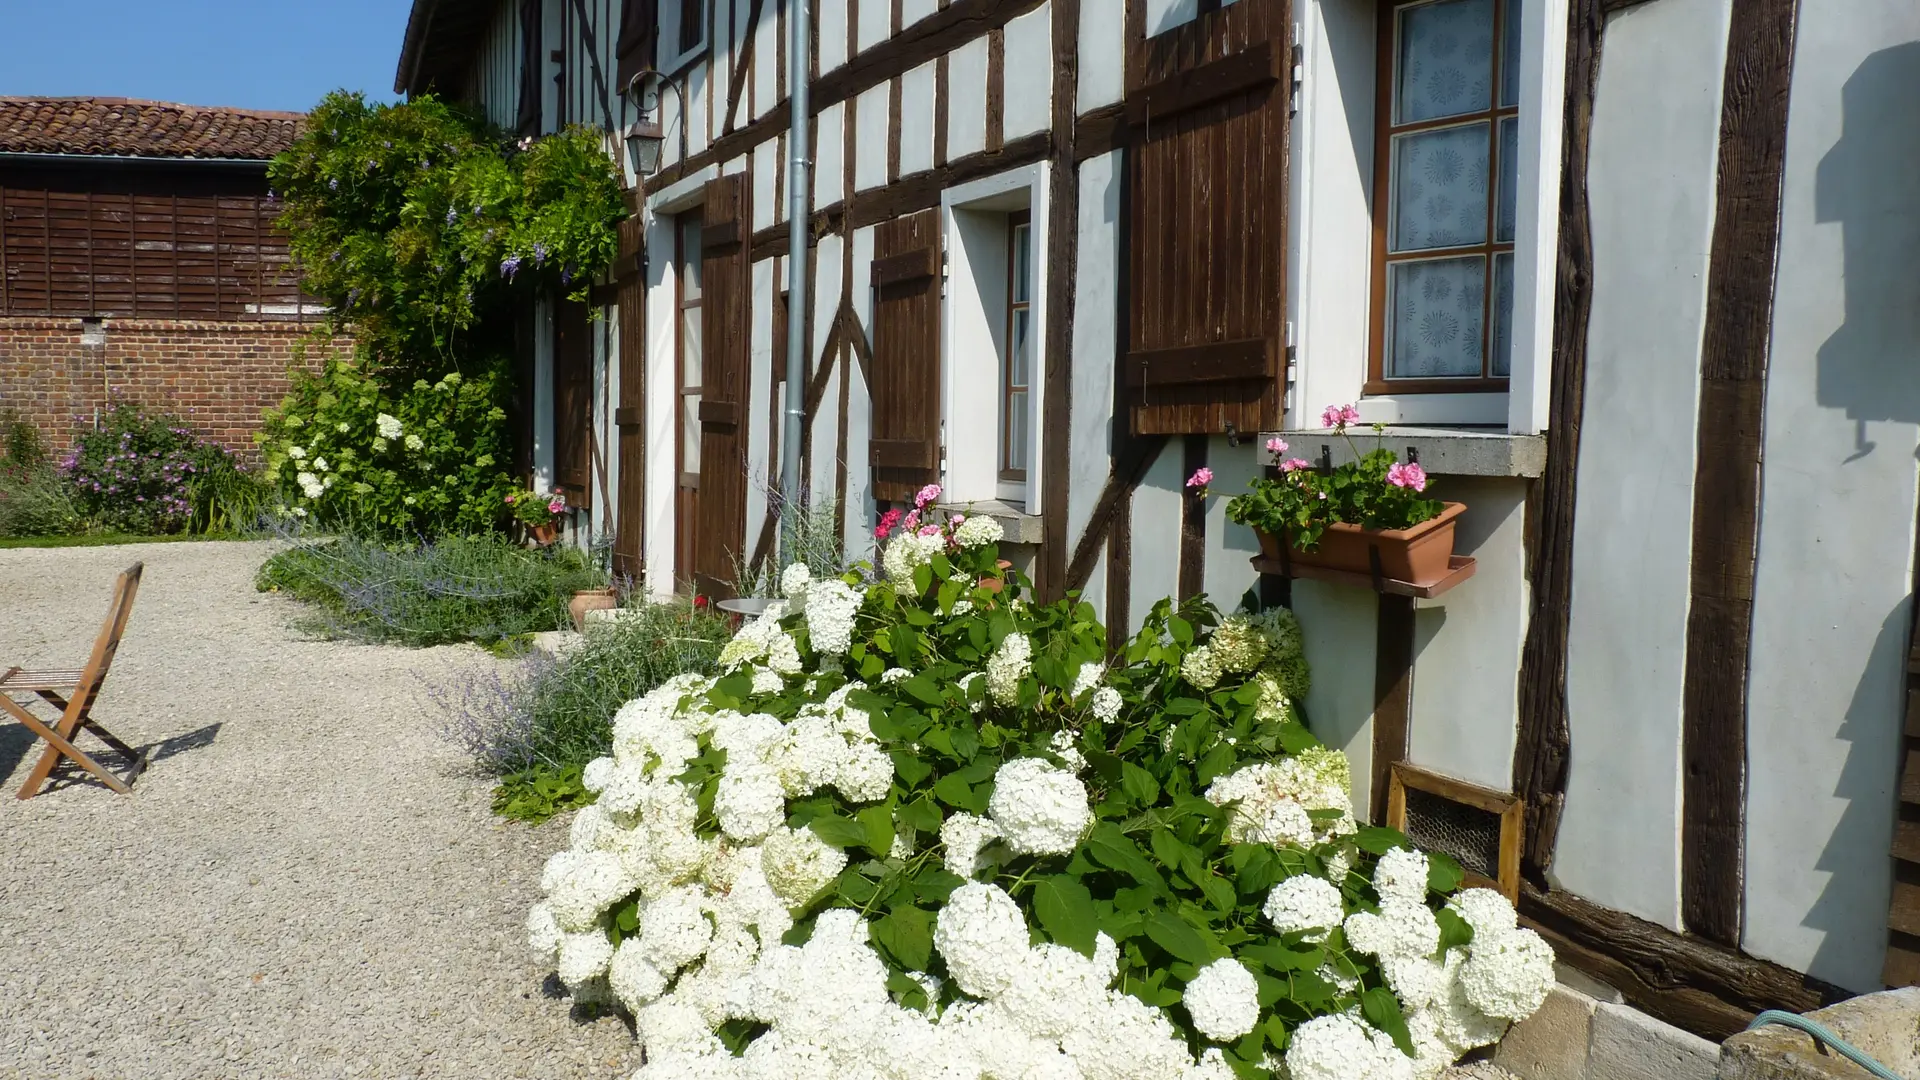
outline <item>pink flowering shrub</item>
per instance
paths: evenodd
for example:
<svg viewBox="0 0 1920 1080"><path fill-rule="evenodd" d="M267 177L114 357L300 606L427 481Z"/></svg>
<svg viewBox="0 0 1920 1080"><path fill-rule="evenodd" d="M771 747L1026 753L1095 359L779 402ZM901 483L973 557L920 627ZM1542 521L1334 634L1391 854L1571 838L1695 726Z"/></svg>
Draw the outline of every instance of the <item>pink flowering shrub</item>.
<svg viewBox="0 0 1920 1080"><path fill-rule="evenodd" d="M1276 536L1284 536L1301 550L1313 550L1329 525L1340 522L1378 530L1408 529L1432 519L1441 512L1443 503L1423 497L1430 480L1418 462L1401 463L1378 437L1374 449L1363 454L1354 446L1354 461L1327 470L1317 469L1307 459L1286 457L1289 446L1282 438L1269 438L1265 447L1279 476L1255 479L1247 492L1228 501L1226 508L1228 519ZM1328 407L1322 414L1323 424L1351 442L1347 429L1359 420L1358 408L1349 404Z"/></svg>
<svg viewBox="0 0 1920 1080"><path fill-rule="evenodd" d="M226 447L200 439L174 417L148 414L132 404L115 405L96 429L80 432L72 449L59 460L83 516L109 529L138 534L162 534L184 531L206 516L207 501L222 474L239 474L239 467Z"/></svg>

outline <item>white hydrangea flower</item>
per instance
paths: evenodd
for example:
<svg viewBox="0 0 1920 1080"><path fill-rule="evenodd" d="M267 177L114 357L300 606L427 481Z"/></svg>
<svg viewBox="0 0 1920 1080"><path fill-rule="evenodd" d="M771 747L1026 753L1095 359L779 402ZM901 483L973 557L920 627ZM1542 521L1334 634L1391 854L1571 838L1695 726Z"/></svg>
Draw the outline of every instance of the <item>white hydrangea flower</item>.
<svg viewBox="0 0 1920 1080"><path fill-rule="evenodd" d="M798 601L804 597L811 579L810 568L803 562L795 562L786 567L781 576L779 585L781 594L790 601Z"/></svg>
<svg viewBox="0 0 1920 1080"><path fill-rule="evenodd" d="M764 694L780 692L784 687L784 682L781 675L770 668L754 668L751 677L751 692L755 694Z"/></svg>
<svg viewBox="0 0 1920 1080"><path fill-rule="evenodd" d="M995 788L989 803L989 813L1011 849L1020 854L1070 854L1093 819L1085 785L1073 774L1039 758L1024 758L1005 763L995 773Z"/></svg>
<svg viewBox="0 0 1920 1080"><path fill-rule="evenodd" d="M749 760L736 764L729 762L719 781L714 801L714 811L723 832L731 838L746 842L758 841L785 823L785 793L776 771L763 762Z"/></svg>
<svg viewBox="0 0 1920 1080"><path fill-rule="evenodd" d="M1068 729L1062 729L1054 732L1049 741L1049 748L1061 758L1071 772L1077 774L1084 772L1088 763L1084 754L1078 749L1074 732Z"/></svg>
<svg viewBox="0 0 1920 1080"><path fill-rule="evenodd" d="M1091 710L1095 718L1103 723L1110 723L1118 717L1123 704L1122 694L1116 689L1109 686L1101 686L1094 691L1091 701Z"/></svg>
<svg viewBox="0 0 1920 1080"><path fill-rule="evenodd" d="M1076 673L1074 681L1068 696L1076 700L1088 691L1098 686L1105 673L1106 664L1096 661L1089 661L1082 664Z"/></svg>
<svg viewBox="0 0 1920 1080"><path fill-rule="evenodd" d="M909 531L901 531L890 541L883 552L882 561L886 577L899 589L911 589L914 569L931 561L932 556L946 545L944 539L937 535L925 537Z"/></svg>
<svg viewBox="0 0 1920 1080"><path fill-rule="evenodd" d="M1245 616L1234 615L1224 618L1207 643L1222 670L1233 674L1254 671L1266 657L1270 649L1268 637L1261 628Z"/></svg>
<svg viewBox="0 0 1920 1080"><path fill-rule="evenodd" d="M614 995L627 1010L635 1013L667 991L668 979L650 962L645 948L639 939L630 937L623 941L613 955L608 974L610 986Z"/></svg>
<svg viewBox="0 0 1920 1080"><path fill-rule="evenodd" d="M306 497L310 499L318 499L325 490L325 487L314 473L309 471L300 471L296 477L296 482Z"/></svg>
<svg viewBox="0 0 1920 1080"><path fill-rule="evenodd" d="M811 647L820 654L836 656L845 653L850 646L856 616L864 600L864 594L837 578L824 578L808 586L805 616Z"/></svg>
<svg viewBox="0 0 1920 1080"><path fill-rule="evenodd" d="M1324 865L1327 880L1337 887L1343 887L1352 868L1351 856L1344 849L1336 852L1325 860Z"/></svg>
<svg viewBox="0 0 1920 1080"><path fill-rule="evenodd" d="M983 710L985 702L984 698L976 700L972 698L972 685L981 678L981 672L967 672L955 683L961 693L969 698L969 708L971 712L978 713Z"/></svg>
<svg viewBox="0 0 1920 1080"><path fill-rule="evenodd" d="M1308 941L1323 941L1331 929L1342 925L1346 917L1343 897L1339 889L1327 881L1305 874L1299 874L1284 880L1271 891L1262 909L1269 920L1282 933L1306 932Z"/></svg>
<svg viewBox="0 0 1920 1080"><path fill-rule="evenodd" d="M558 948L557 975L570 990L576 988L605 973L614 953L613 946L604 933L593 929L589 932L564 934Z"/></svg>
<svg viewBox="0 0 1920 1080"><path fill-rule="evenodd" d="M894 767L892 759L876 742L862 741L847 749L831 783L850 801L856 803L875 802L887 796L894 778Z"/></svg>
<svg viewBox="0 0 1920 1080"><path fill-rule="evenodd" d="M1497 936L1517 927L1516 911L1503 895L1493 890L1482 888L1469 888L1453 894L1447 906L1464 919L1472 929L1476 938Z"/></svg>
<svg viewBox="0 0 1920 1080"><path fill-rule="evenodd" d="M785 734L786 729L779 719L767 713L744 714L730 711L724 714L717 714L710 737L712 745L728 752L729 768L736 762L767 760L765 750Z"/></svg>
<svg viewBox="0 0 1920 1080"><path fill-rule="evenodd" d="M1383 900L1394 899L1423 903L1428 891L1429 861L1424 853L1407 848L1394 848L1383 854L1376 865L1373 875L1374 887Z"/></svg>
<svg viewBox="0 0 1920 1080"><path fill-rule="evenodd" d="M1181 1080L1236 1080L1237 1075L1219 1048L1210 1048L1203 1054L1199 1063L1182 1074Z"/></svg>
<svg viewBox="0 0 1920 1080"><path fill-rule="evenodd" d="M1394 957L1383 960L1381 966L1388 983L1407 1010L1417 1010L1441 1005L1449 1000L1466 952L1458 947L1447 950L1439 959L1424 957Z"/></svg>
<svg viewBox="0 0 1920 1080"><path fill-rule="evenodd" d="M846 868L847 855L823 842L809 829L794 830L782 827L769 834L762 848L762 867L768 884L775 894L792 906L800 906L809 900Z"/></svg>
<svg viewBox="0 0 1920 1080"><path fill-rule="evenodd" d="M664 974L671 974L704 954L712 938L713 924L707 913L704 888L689 885L675 888L652 900L641 914L639 941L648 960Z"/></svg>
<svg viewBox="0 0 1920 1080"><path fill-rule="evenodd" d="M1237 960L1227 958L1214 961L1201 969L1183 990L1183 1002L1197 1030L1208 1039L1217 1042L1229 1042L1240 1038L1252 1030L1259 1020L1258 985L1252 973Z"/></svg>
<svg viewBox="0 0 1920 1080"><path fill-rule="evenodd" d="M969 548L996 543L1004 538L1004 529L995 518L984 515L975 515L965 519L954 532L953 538L958 547Z"/></svg>
<svg viewBox="0 0 1920 1080"><path fill-rule="evenodd" d="M1121 991L1109 991L1104 1001L1088 1006L1085 1022L1061 1040L1061 1047L1073 1060L1087 1080L1159 1080L1180 1075L1194 1063L1184 1041L1163 1012Z"/></svg>
<svg viewBox="0 0 1920 1080"><path fill-rule="evenodd" d="M288 447L287 454L291 459L296 461L303 460L307 455L306 449L297 445Z"/></svg>
<svg viewBox="0 0 1920 1080"><path fill-rule="evenodd" d="M1349 767L1343 754L1315 748L1279 761L1256 762L1212 782L1204 796L1215 805L1239 803L1228 828L1235 842L1288 843L1308 846L1329 836L1352 831L1352 824L1344 820L1350 809ZM1341 810L1343 818L1325 827L1315 827L1307 810Z"/></svg>
<svg viewBox="0 0 1920 1080"><path fill-rule="evenodd" d="M1013 631L1006 635L989 659L985 674L989 696L997 703L1006 706L1018 704L1021 682L1031 669L1031 642L1024 633Z"/></svg>
<svg viewBox="0 0 1920 1080"><path fill-rule="evenodd" d="M783 676L799 675L804 669L797 645L791 636L783 632L773 639L768 650L767 665L769 669Z"/></svg>
<svg viewBox="0 0 1920 1080"><path fill-rule="evenodd" d="M1411 1080L1411 1061L1387 1040L1385 1053L1374 1036L1379 1035L1354 1016L1335 1014L1311 1019L1294 1030L1284 1057L1290 1080Z"/></svg>
<svg viewBox="0 0 1920 1080"><path fill-rule="evenodd" d="M1103 933L1091 958L1065 946L1049 943L1031 947L1020 977L992 1001L996 1012L1006 1017L1012 1026L1028 1037L1050 1044L1084 1023L1086 1005L1102 998L1117 975L1117 945Z"/></svg>
<svg viewBox="0 0 1920 1080"><path fill-rule="evenodd" d="M560 946L564 935L555 922L549 905L541 901L530 908L526 925L528 945L534 952L551 960Z"/></svg>
<svg viewBox="0 0 1920 1080"><path fill-rule="evenodd" d="M329 471L330 466L324 457L316 457L313 462L315 469L321 472Z"/></svg>
<svg viewBox="0 0 1920 1080"><path fill-rule="evenodd" d="M1554 955L1550 947L1532 930L1520 928L1475 938L1468 948L1468 958L1460 973L1460 984L1468 1002L1490 1018L1517 1022L1525 1019L1541 1006L1554 981Z"/></svg>
<svg viewBox="0 0 1920 1080"><path fill-rule="evenodd" d="M1005 992L1023 973L1029 953L1029 932L1022 913L1010 896L996 885L969 882L954 891L937 917L933 941L960 989L977 997L993 997Z"/></svg>
<svg viewBox="0 0 1920 1080"><path fill-rule="evenodd" d="M1212 689L1218 682L1222 673L1222 666L1209 645L1200 645L1187 652L1181 663L1181 674L1192 686L1204 690Z"/></svg>
<svg viewBox="0 0 1920 1080"><path fill-rule="evenodd" d="M400 438L403 432L402 424L396 417L385 413L379 413L376 418L376 429L380 437L390 440Z"/></svg>
<svg viewBox="0 0 1920 1080"><path fill-rule="evenodd" d="M955 601L949 611L949 617L956 619L966 616L975 608L972 600L960 599Z"/></svg>
<svg viewBox="0 0 1920 1080"><path fill-rule="evenodd" d="M880 677L880 682L884 685L892 685L903 681L911 677L912 673L909 669L898 667L885 669Z"/></svg>
<svg viewBox="0 0 1920 1080"><path fill-rule="evenodd" d="M1440 930L1431 910L1424 903L1390 896L1382 901L1379 913L1357 912L1346 919L1344 926L1347 942L1354 950L1376 956L1383 960L1402 957L1431 957L1438 949Z"/></svg>
<svg viewBox="0 0 1920 1080"><path fill-rule="evenodd" d="M412 433L407 433L404 438L404 444L407 450L416 452L422 449L424 445L422 438L418 434Z"/></svg>
<svg viewBox="0 0 1920 1080"><path fill-rule="evenodd" d="M551 891L548 900L556 925L570 933L585 932L592 928L605 910L634 890L635 883L617 856L606 852L585 852L576 854L571 866Z"/></svg>
<svg viewBox="0 0 1920 1080"><path fill-rule="evenodd" d="M962 877L971 878L981 867L980 850L1001 835L999 827L993 821L960 811L949 816L941 823L940 838L945 851L944 864L947 870Z"/></svg>
<svg viewBox="0 0 1920 1080"><path fill-rule="evenodd" d="M587 792L597 794L604 790L611 778L616 767L616 763L613 758L603 756L592 760L582 770L582 786Z"/></svg>

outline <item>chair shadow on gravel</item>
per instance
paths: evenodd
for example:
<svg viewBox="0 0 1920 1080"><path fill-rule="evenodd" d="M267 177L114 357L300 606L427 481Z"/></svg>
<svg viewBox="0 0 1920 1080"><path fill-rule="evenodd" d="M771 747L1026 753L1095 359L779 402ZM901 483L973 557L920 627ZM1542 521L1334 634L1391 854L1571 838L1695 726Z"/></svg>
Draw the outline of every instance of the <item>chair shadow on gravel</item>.
<svg viewBox="0 0 1920 1080"><path fill-rule="evenodd" d="M145 770L168 758L212 745L223 723L215 722L186 733L136 747L137 753L145 762L141 779L146 779ZM89 787L101 790L108 790L103 783L70 761L62 760L55 768L42 792L46 794L72 787L76 788ZM0 777L7 777L19 763L19 754L9 761L7 754L12 747L5 740L10 728L0 732ZM109 751L100 759L111 771L125 764L116 753ZM27 736L29 750L36 740L22 725L17 728ZM137 791L139 784L137 780L133 785Z"/></svg>

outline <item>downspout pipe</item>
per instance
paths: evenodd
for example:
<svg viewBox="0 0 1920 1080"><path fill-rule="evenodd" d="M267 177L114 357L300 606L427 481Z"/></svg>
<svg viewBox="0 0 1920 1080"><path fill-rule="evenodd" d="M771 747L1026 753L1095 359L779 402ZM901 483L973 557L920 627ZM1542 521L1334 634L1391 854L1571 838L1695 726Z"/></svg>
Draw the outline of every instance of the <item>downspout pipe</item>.
<svg viewBox="0 0 1920 1080"><path fill-rule="evenodd" d="M782 443L779 561L783 566L797 555L794 542L802 507L801 447L804 438L808 313L808 242L810 212L810 61L811 17L810 0L790 0L788 51L790 91L789 156L787 184L789 237L786 396L786 419Z"/></svg>

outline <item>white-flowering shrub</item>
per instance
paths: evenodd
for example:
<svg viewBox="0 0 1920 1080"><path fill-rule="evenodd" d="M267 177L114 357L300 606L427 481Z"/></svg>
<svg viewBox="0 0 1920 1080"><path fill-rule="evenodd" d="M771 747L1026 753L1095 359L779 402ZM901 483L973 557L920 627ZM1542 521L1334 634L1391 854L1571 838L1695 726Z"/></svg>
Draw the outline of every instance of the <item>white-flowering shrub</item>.
<svg viewBox="0 0 1920 1080"><path fill-rule="evenodd" d="M990 518L974 518L927 535L903 530L882 554L889 576L871 585L788 570L779 601L726 646L718 679L680 675L611 717L613 753L582 773L598 801L577 813L566 849L547 862L527 936L581 1002L609 1002L631 1014L648 1061L636 1080L760 1080L772 1077L875 1080L1233 1080L1284 1075L1296 1080L1424 1080L1537 1007L1552 979L1551 953L1496 893L1458 888L1460 868L1353 820L1346 758L1317 744L1292 710L1308 679L1297 625L1286 612L1221 618L1202 602L1157 606L1140 634L1112 657L1096 617L1083 603L1029 604L1020 575L999 568Z"/></svg>

